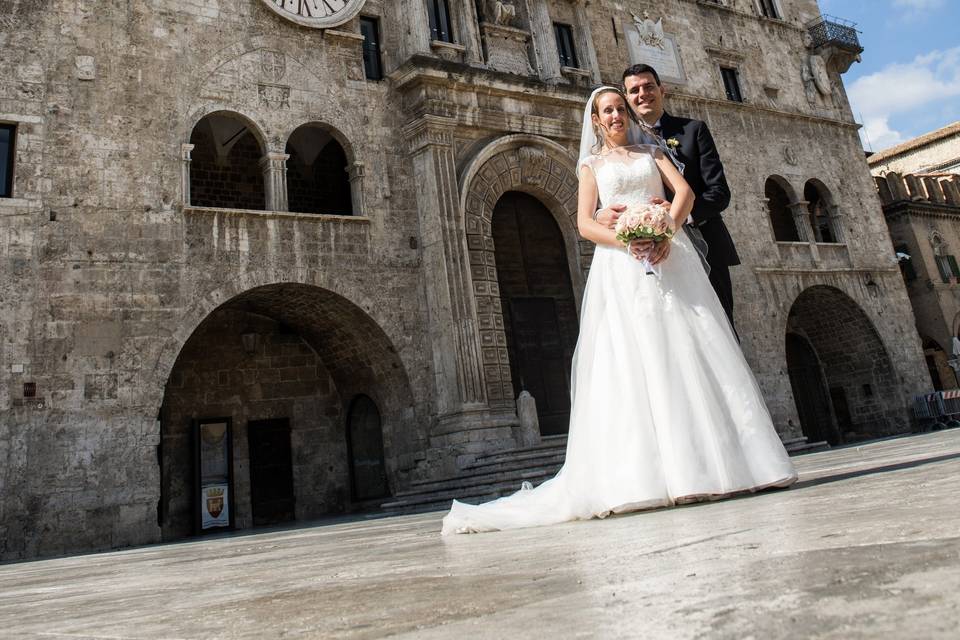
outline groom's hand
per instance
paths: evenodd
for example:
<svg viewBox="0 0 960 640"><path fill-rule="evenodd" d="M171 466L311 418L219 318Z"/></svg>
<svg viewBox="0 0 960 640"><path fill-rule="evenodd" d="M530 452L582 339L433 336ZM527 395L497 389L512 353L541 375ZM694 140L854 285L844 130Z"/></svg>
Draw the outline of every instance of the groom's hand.
<svg viewBox="0 0 960 640"><path fill-rule="evenodd" d="M662 205L669 213L672 203L662 198L656 197L651 197L651 204L657 204Z"/></svg>
<svg viewBox="0 0 960 640"><path fill-rule="evenodd" d="M648 258L651 265L656 265L668 258L671 248L671 240L665 240L660 242L655 243L650 251L649 258Z"/></svg>
<svg viewBox="0 0 960 640"><path fill-rule="evenodd" d="M618 204L614 204L598 211L595 220L606 228L612 229L615 227L617 220L626 208L626 205Z"/></svg>

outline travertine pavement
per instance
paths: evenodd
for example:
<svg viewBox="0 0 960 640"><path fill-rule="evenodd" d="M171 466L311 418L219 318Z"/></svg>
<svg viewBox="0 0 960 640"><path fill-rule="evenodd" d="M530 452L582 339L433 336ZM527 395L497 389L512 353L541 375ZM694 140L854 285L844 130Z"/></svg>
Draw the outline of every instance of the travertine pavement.
<svg viewBox="0 0 960 640"><path fill-rule="evenodd" d="M888 440L794 458L802 476L796 488L738 499L554 527L442 539L438 536L440 514L354 520L0 566L0 638L368 638L390 636L425 638L589 637L606 638L954 638L960 625L960 429Z"/></svg>

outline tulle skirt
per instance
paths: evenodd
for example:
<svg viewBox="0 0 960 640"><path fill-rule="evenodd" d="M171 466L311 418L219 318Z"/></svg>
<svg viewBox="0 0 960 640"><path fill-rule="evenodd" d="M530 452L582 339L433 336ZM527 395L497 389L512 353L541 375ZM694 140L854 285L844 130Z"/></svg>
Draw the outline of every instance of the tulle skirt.
<svg viewBox="0 0 960 640"><path fill-rule="evenodd" d="M572 368L572 404L565 464L555 477L538 486L478 506L455 501L443 521L442 534L469 533L545 525L734 494L774 486L786 486L797 480L795 471L774 428L763 398L698 255L684 231L675 236L670 256L653 275L624 251L598 245L591 267L582 305L580 332Z"/></svg>

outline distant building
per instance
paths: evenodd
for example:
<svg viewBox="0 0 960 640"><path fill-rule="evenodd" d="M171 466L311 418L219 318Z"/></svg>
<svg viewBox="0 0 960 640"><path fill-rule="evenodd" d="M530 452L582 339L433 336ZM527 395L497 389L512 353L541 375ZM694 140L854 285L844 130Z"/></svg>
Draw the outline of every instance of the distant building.
<svg viewBox="0 0 960 640"><path fill-rule="evenodd" d="M942 128L873 154L868 157L868 164L873 175L882 175L893 170L901 175L910 174L943 173L960 173L960 120Z"/></svg>
<svg viewBox="0 0 960 640"><path fill-rule="evenodd" d="M953 342L960 334L960 269L957 258L960 253L960 175L944 173L910 174L902 176L893 170L875 178L888 226L914 312L930 375L935 389L950 389L959 387L955 372L947 362L957 355Z"/></svg>

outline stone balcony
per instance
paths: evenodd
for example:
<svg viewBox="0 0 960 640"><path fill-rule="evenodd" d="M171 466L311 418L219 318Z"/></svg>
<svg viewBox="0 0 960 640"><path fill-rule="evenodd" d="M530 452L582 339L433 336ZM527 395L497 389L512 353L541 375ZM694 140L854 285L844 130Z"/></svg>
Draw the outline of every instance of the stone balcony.
<svg viewBox="0 0 960 640"><path fill-rule="evenodd" d="M820 16L806 24L811 41L810 47L825 58L830 69L842 74L846 72L853 63L860 60L860 55L864 50L859 41L858 34L855 23L831 16Z"/></svg>

